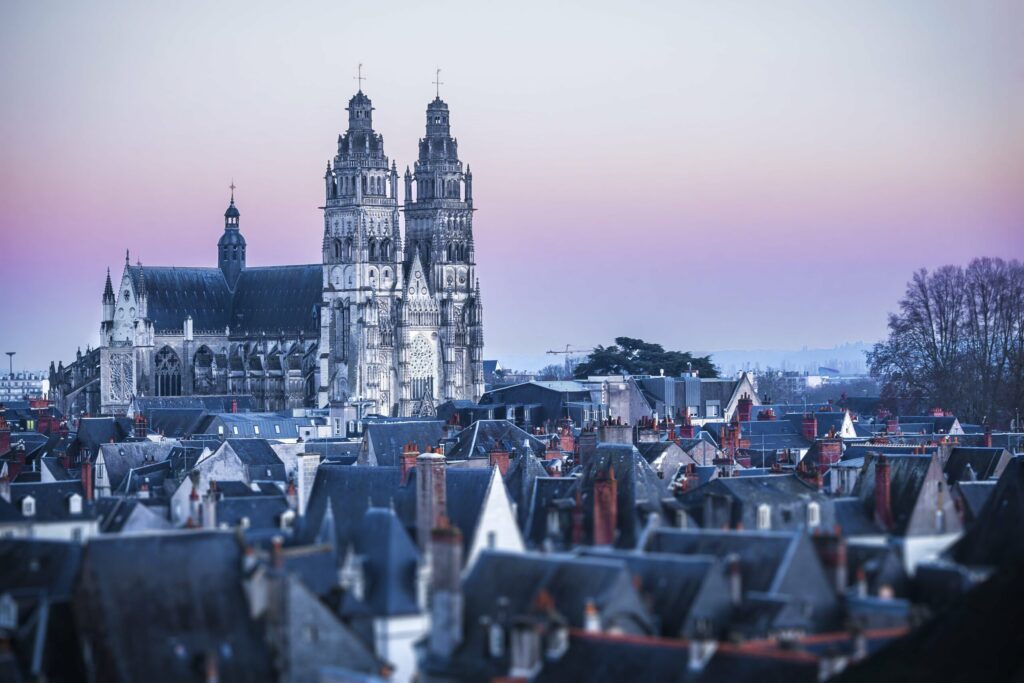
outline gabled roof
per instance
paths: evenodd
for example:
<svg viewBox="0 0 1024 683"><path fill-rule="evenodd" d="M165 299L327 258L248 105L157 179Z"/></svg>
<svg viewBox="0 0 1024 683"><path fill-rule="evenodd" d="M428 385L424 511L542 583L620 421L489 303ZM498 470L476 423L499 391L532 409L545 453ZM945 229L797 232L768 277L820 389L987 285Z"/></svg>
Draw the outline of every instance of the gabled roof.
<svg viewBox="0 0 1024 683"><path fill-rule="evenodd" d="M419 553L393 510L389 508L369 508L363 516L355 537L353 547L354 551L363 558L363 569L367 580L364 601L375 617L418 614L416 575Z"/></svg>
<svg viewBox="0 0 1024 683"><path fill-rule="evenodd" d="M973 480L984 480L999 475L1005 459L1009 460L1009 454L1002 448L957 447L952 449L944 467L944 472L948 482L951 486L956 483L971 478L970 472L973 472Z"/></svg>
<svg viewBox="0 0 1024 683"><path fill-rule="evenodd" d="M888 455L887 458L890 470L890 500L892 516L892 533L902 535L906 532L926 478L934 456L916 455ZM858 479L852 495L859 499L865 514L873 520L875 505L875 472L878 458L868 458L864 469Z"/></svg>
<svg viewBox="0 0 1024 683"><path fill-rule="evenodd" d="M578 484L577 479L568 477L558 477L543 476L536 478L529 504L523 535L527 545L536 548L542 546L547 534L547 513L549 508L575 494Z"/></svg>
<svg viewBox="0 0 1024 683"><path fill-rule="evenodd" d="M241 271L234 294L232 305L231 330L233 334L239 333L251 335L263 332L275 339L282 331L293 334L301 331L314 336L319 334L319 308L321 303L323 284L323 267L319 264L246 268Z"/></svg>
<svg viewBox="0 0 1024 683"><path fill-rule="evenodd" d="M580 480L586 530L593 529L594 504L593 499L594 483L600 477L607 477L614 470L617 492L617 523L618 537L615 543L617 547L635 547L640 531L647 522L646 514L638 508L644 503L649 509L660 508L660 501L666 494L665 483L632 445L608 443L600 443L593 454L584 464Z"/></svg>
<svg viewBox="0 0 1024 683"><path fill-rule="evenodd" d="M418 448L418 452L424 452L439 445L444 435L444 422L436 420L412 420L397 422L370 422L365 424L364 438L367 442L370 452L376 460L371 465L395 466L400 464L400 456L408 444L413 444Z"/></svg>
<svg viewBox="0 0 1024 683"><path fill-rule="evenodd" d="M133 469L149 464L163 461L167 459L173 449L178 445L176 441L171 440L159 442L143 441L101 444L100 449L112 490L116 490L122 485L124 477Z"/></svg>
<svg viewBox="0 0 1024 683"><path fill-rule="evenodd" d="M974 523L956 543L949 554L958 562L969 565L988 566L1008 566L1013 563L1024 561L1024 536L1020 531L1024 518L1024 463L1019 456L1010 460Z"/></svg>
<svg viewBox="0 0 1024 683"><path fill-rule="evenodd" d="M217 268L186 268L151 266L130 266L128 270L137 296L145 290L148 317L157 331L179 331L183 329L185 317L191 316L196 331L223 331L230 324L231 292L221 270Z"/></svg>
<svg viewBox="0 0 1024 683"><path fill-rule="evenodd" d="M237 527L244 518L248 521L248 528L256 530L279 529L281 517L289 508L287 501L283 495L251 495L251 496L223 498L217 501L216 519L218 524L226 524L231 527Z"/></svg>
<svg viewBox="0 0 1024 683"><path fill-rule="evenodd" d="M960 481L957 485L958 491L965 509L965 518L969 520L977 519L985 504L996 489L998 482L994 480L986 480L982 481Z"/></svg>
<svg viewBox="0 0 1024 683"><path fill-rule="evenodd" d="M487 458L490 451L498 449L510 454L520 451L526 441L535 455L542 456L545 451L545 443L507 420L477 420L459 433L454 444L446 450L446 456L451 460L464 460L472 458Z"/></svg>
<svg viewBox="0 0 1024 683"><path fill-rule="evenodd" d="M22 510L22 500L31 495L35 501L35 515L26 519L35 522L63 522L95 519L96 514L93 505L85 501L84 489L80 480L70 480L70 481L26 483L11 483L11 501L18 510ZM70 499L75 494L82 498L82 512L74 515L70 511Z"/></svg>
<svg viewBox="0 0 1024 683"><path fill-rule="evenodd" d="M247 438L245 439L227 439L225 443L236 453L241 461L246 465L263 466L281 465L283 464L266 440L261 438Z"/></svg>

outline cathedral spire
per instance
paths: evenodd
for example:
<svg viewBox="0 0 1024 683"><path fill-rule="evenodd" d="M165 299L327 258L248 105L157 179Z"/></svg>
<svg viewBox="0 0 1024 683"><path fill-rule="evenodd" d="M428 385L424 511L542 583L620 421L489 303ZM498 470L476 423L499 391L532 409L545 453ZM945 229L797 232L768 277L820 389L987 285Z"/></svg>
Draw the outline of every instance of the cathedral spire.
<svg viewBox="0 0 1024 683"><path fill-rule="evenodd" d="M246 242L240 231L239 225L240 213L234 202L234 191L236 187L233 180L230 186L231 192L229 205L224 214L224 231L218 243L218 264L229 286L233 290L240 274L245 267L245 260Z"/></svg>
<svg viewBox="0 0 1024 683"><path fill-rule="evenodd" d="M114 296L111 277L110 270L111 269L107 268L106 278L103 295L103 302L114 301Z"/></svg>

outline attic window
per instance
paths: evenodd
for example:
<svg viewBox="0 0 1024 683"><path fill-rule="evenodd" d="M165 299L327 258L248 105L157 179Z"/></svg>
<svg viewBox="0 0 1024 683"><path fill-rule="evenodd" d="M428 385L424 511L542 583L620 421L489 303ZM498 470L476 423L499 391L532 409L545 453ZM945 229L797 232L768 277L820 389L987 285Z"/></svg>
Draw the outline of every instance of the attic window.
<svg viewBox="0 0 1024 683"><path fill-rule="evenodd" d="M275 423L274 428L276 434L280 434L281 432L280 427L281 426L276 424Z"/></svg>
<svg viewBox="0 0 1024 683"><path fill-rule="evenodd" d="M82 497L77 494L73 494L69 499L69 513L73 515L81 514L82 510Z"/></svg>
<svg viewBox="0 0 1024 683"><path fill-rule="evenodd" d="M757 528L760 530L767 530L771 528L771 507L767 504L760 504L757 508Z"/></svg>
<svg viewBox="0 0 1024 683"><path fill-rule="evenodd" d="M223 425L219 425L218 428L218 434L222 436L224 433L224 427Z"/></svg>
<svg viewBox="0 0 1024 683"><path fill-rule="evenodd" d="M239 433L238 427L237 426L233 426L232 429L234 435L238 435Z"/></svg>
<svg viewBox="0 0 1024 683"><path fill-rule="evenodd" d="M259 426L257 425L255 425L253 426L254 432L257 435L261 434L260 433Z"/></svg>
<svg viewBox="0 0 1024 683"><path fill-rule="evenodd" d="M22 506L22 514L27 517L35 515L36 511L35 499L31 496L26 496L22 501L21 508Z"/></svg>

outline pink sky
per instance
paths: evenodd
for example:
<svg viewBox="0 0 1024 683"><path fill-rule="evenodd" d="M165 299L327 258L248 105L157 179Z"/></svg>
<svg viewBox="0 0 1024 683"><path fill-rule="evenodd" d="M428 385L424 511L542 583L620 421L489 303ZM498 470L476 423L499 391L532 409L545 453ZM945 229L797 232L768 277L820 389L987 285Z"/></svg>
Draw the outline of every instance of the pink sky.
<svg viewBox="0 0 1024 683"><path fill-rule="evenodd" d="M440 66L462 159L474 168L478 269L484 293L487 355L521 366L566 343L587 347L626 333L682 349L789 348L878 339L911 271L985 255L1024 258L1024 10L1018 2L871 1L854 3L805 2L515 3L498 10L490 3L327 3L290 8L278 3L66 3L5 2L0 8L0 281L7 313L0 324L0 350L18 350L17 365L41 367L97 340L105 267L120 271L126 247L146 265L213 265L230 180L234 178L251 265L319 261L322 169L344 124L356 63L363 62L386 151L402 169L413 162L436 65Z"/></svg>

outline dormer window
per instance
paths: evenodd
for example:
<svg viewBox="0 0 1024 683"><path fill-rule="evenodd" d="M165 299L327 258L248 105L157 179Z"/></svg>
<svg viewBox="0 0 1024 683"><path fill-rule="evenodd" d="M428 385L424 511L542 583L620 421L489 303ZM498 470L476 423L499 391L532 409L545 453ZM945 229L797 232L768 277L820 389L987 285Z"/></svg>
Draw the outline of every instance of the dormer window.
<svg viewBox="0 0 1024 683"><path fill-rule="evenodd" d="M36 502L33 496L26 496L21 503L21 511L23 516L32 517L36 515Z"/></svg>
<svg viewBox="0 0 1024 683"><path fill-rule="evenodd" d="M760 530L769 530L771 527L771 507L767 504L760 504L757 508L757 528Z"/></svg>
<svg viewBox="0 0 1024 683"><path fill-rule="evenodd" d="M816 502L810 502L807 507L807 522L808 526L813 528L821 525L820 505Z"/></svg>
<svg viewBox="0 0 1024 683"><path fill-rule="evenodd" d="M69 513L73 515L77 515L82 513L82 497L76 493L70 496L68 504L69 506Z"/></svg>

